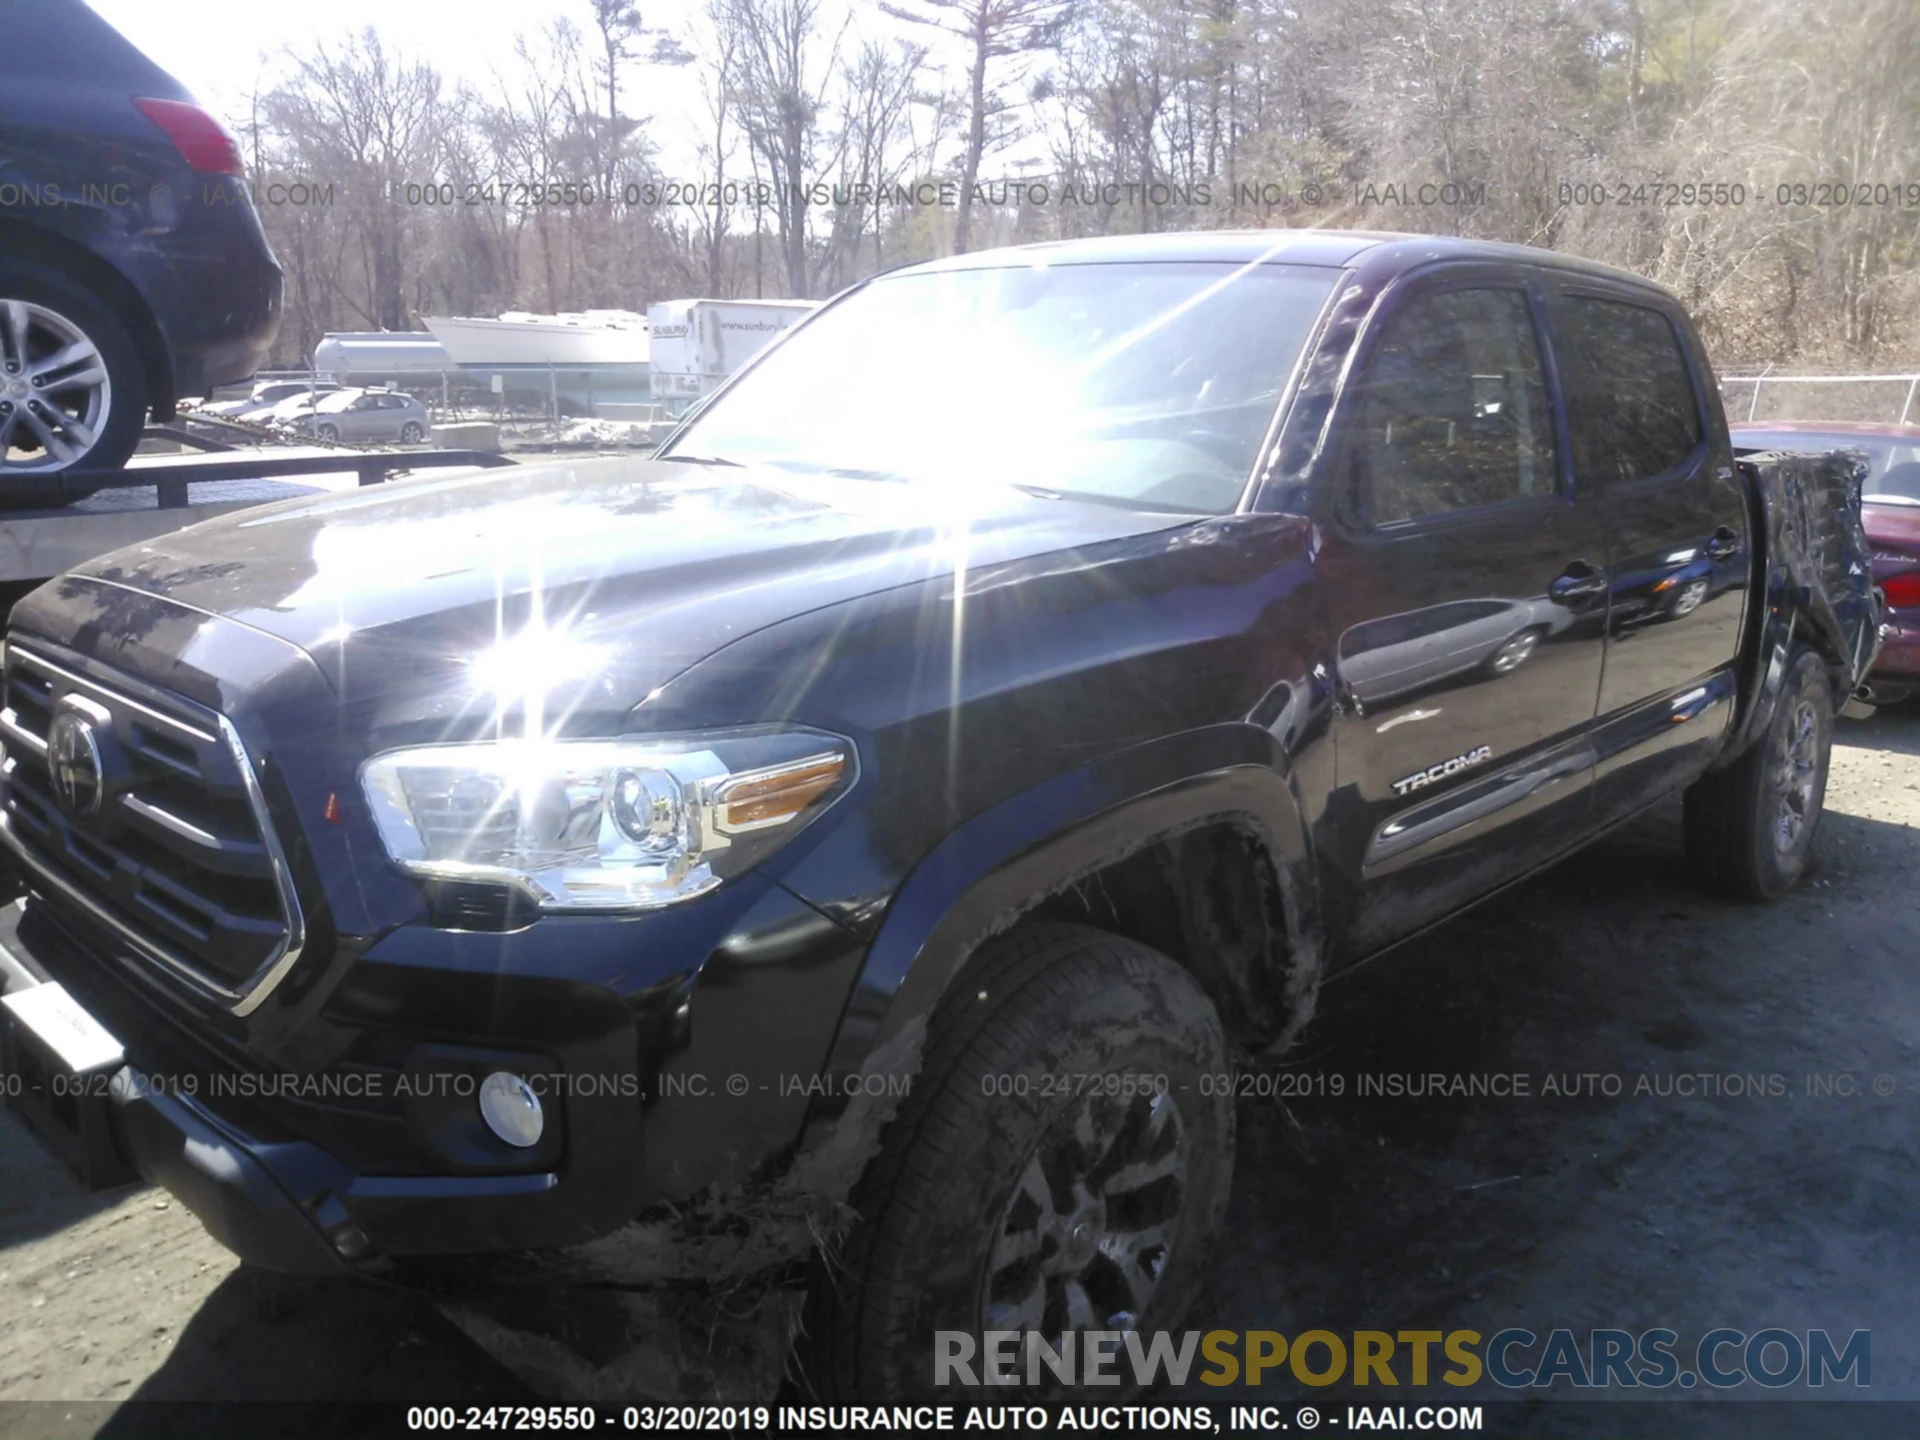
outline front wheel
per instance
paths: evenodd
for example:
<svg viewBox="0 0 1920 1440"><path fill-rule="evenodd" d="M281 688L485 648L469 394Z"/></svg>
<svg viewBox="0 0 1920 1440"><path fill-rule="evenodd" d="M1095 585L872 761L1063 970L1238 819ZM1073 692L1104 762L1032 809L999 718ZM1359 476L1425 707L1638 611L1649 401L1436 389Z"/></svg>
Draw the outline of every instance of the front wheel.
<svg viewBox="0 0 1920 1440"><path fill-rule="evenodd" d="M1676 619L1683 618L1697 610L1705 599L1709 588L1709 582L1704 578L1696 578L1685 583L1675 595L1668 613L1670 617Z"/></svg>
<svg viewBox="0 0 1920 1440"><path fill-rule="evenodd" d="M102 300L62 272L30 261L0 257L0 499L7 480L60 474L74 469L116 469L133 453L145 423L147 402L145 378L138 350L127 325Z"/></svg>
<svg viewBox="0 0 1920 1440"><path fill-rule="evenodd" d="M1231 1186L1234 1118L1223 1028L1214 1007L1189 974L1165 956L1117 936L1075 925L1045 923L989 941L932 1018L923 1068L852 1200L860 1218L837 1263L822 1263L812 1299L813 1381L840 1402L952 1397L937 1377L936 1354L972 1351L971 1374L980 1375L983 1331L1037 1333L1057 1355L1068 1332L1173 1329L1203 1288ZM1024 1339L1016 1369L1026 1374Z"/></svg>
<svg viewBox="0 0 1920 1440"><path fill-rule="evenodd" d="M316 436L325 443L337 443L340 438L339 429L333 424L322 424L316 427Z"/></svg>
<svg viewBox="0 0 1920 1440"><path fill-rule="evenodd" d="M1731 898L1756 901L1774 899L1792 887L1806 868L1823 803L1833 732L1833 697L1824 662L1813 650L1800 650L1790 666L1766 733L1729 767L1704 776L1685 792L1684 827L1689 862L1708 887Z"/></svg>

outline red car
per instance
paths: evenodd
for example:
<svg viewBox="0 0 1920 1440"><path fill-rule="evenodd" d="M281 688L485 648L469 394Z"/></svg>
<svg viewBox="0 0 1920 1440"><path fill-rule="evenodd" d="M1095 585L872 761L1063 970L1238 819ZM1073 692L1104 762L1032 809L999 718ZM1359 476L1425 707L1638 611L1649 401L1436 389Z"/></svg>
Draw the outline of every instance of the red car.
<svg viewBox="0 0 1920 1440"><path fill-rule="evenodd" d="M1920 690L1920 426L1834 422L1775 422L1730 426L1735 450L1769 449L1820 451L1841 448L1859 449L1868 456L1872 468L1863 485L1864 528L1872 548L1873 572L1889 603L1888 630L1877 662L1865 687L1873 703L1894 704Z"/></svg>

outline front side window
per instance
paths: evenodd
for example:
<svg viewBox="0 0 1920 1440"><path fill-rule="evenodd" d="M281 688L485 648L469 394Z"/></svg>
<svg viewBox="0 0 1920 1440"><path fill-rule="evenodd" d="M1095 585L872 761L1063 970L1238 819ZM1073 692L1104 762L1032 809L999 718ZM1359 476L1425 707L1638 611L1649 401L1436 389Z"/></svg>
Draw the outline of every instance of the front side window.
<svg viewBox="0 0 1920 1440"><path fill-rule="evenodd" d="M1568 405L1576 475L1605 482L1631 481L1665 474L1682 466L1701 441L1699 413L1692 381L1674 329L1665 314L1639 305L1588 297L1572 297L1567 301Z"/></svg>
<svg viewBox="0 0 1920 1440"><path fill-rule="evenodd" d="M1525 293L1511 289L1458 289L1421 295L1391 319L1361 381L1356 411L1358 480L1365 520L1384 525L1551 494L1557 487L1556 449L1539 345Z"/></svg>
<svg viewBox="0 0 1920 1440"><path fill-rule="evenodd" d="M1141 509L1218 514L1236 507L1284 389L1340 270L1300 265L1177 262L1046 264L911 272L877 279L798 329L698 416L665 458L768 466L796 475L918 485L956 505L998 483Z"/></svg>

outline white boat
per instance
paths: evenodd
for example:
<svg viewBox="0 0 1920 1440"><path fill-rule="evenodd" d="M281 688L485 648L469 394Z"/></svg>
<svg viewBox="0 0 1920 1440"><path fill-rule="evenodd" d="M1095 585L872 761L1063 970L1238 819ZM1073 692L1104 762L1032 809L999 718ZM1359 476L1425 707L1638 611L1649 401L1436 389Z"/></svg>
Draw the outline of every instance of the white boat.
<svg viewBox="0 0 1920 1440"><path fill-rule="evenodd" d="M616 310L592 310L545 315L514 311L492 319L473 317L424 317L424 323L458 367L484 369L544 366L594 366L647 365L650 351L646 317L635 312Z"/></svg>

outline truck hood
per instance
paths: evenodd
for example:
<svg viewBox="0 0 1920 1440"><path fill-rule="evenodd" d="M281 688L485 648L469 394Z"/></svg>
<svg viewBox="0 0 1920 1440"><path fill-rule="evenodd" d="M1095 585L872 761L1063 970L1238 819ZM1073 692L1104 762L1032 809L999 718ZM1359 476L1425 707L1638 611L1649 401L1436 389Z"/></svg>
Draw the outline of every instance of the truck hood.
<svg viewBox="0 0 1920 1440"><path fill-rule="evenodd" d="M566 703L585 712L629 708L684 669L741 636L795 615L888 588L1188 525L1196 518L1035 496L984 479L962 496L880 481L790 477L779 472L648 460L611 459L485 471L240 511L94 560L77 572L265 632L306 651L345 699L395 693L437 694L466 710L456 680L489 666L578 691Z"/></svg>

